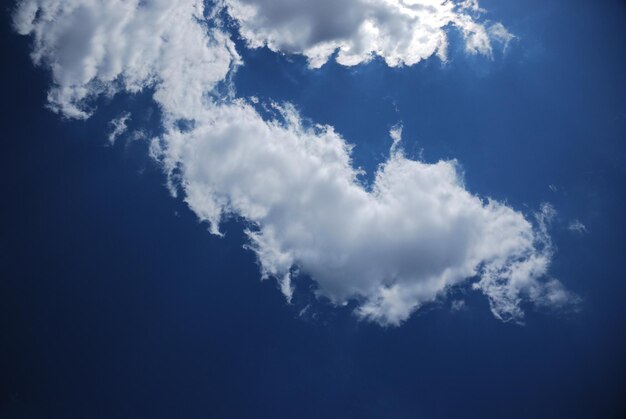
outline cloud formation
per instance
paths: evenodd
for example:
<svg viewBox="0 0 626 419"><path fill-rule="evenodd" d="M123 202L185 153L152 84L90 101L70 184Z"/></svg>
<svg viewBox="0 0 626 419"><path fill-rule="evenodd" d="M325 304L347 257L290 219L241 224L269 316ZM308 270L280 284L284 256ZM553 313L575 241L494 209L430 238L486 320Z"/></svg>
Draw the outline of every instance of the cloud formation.
<svg viewBox="0 0 626 419"><path fill-rule="evenodd" d="M203 93L210 92L216 84L225 78L237 56L231 41L223 32L211 29L204 23L204 6L201 0L106 0L25 0L20 2L13 16L14 26L18 33L32 36L34 42L31 56L35 64L43 65L52 71L52 86L48 95L48 103L51 109L67 117L85 119L91 115L90 100L102 94L112 94L121 90L134 93L149 87L156 88L155 99L181 117L188 117L203 105Z"/></svg>
<svg viewBox="0 0 626 419"><path fill-rule="evenodd" d="M110 121L109 126L110 124L111 130L108 135L109 143L114 144L118 137L122 135L128 130L127 123L131 118L131 114L128 112L124 112L118 117Z"/></svg>
<svg viewBox="0 0 626 419"><path fill-rule="evenodd" d="M386 325L398 325L419 307L444 295L449 288L475 277L475 287L489 298L493 312L499 319L521 321L524 314L519 305L524 300L554 307L569 303L573 298L556 279L544 280L553 253L546 226L553 210L544 206L534 223L504 204L468 193L455 160L429 164L407 158L402 152L400 125L390 132L393 143L388 160L379 167L372 185L363 185L351 162L351 145L329 126L316 125L302 118L291 104L269 104L274 116L262 117L251 101L219 93L218 87L241 62L229 35L220 28L213 13L206 14L201 0L111 1L89 0L24 0L13 15L18 32L33 35L33 61L52 69L49 107L69 118L88 118L93 97L122 91L133 93L150 87L163 112L164 135L152 143L152 155L162 163L173 191L181 191L190 208L210 226L211 233L220 234L220 220L233 213L247 220L248 247L256 253L264 277L276 278L288 300L301 272L310 275L317 284L317 294L339 305L351 300L358 302L356 315ZM457 7L447 2L386 1L373 3L389 25L402 23L397 16L404 7L415 11L421 23L440 13L462 16L454 10L479 8L473 1ZM309 10L303 2L293 1L293 10L281 2L258 2L266 15L277 5L285 6L288 19L297 7ZM391 65L416 63L404 51L395 56L383 48ZM429 47L418 53L421 58L441 50L441 43L428 43ZM415 35L400 32L394 35L411 47ZM266 35L263 28L247 29L260 40ZM305 39L305 46L327 41L327 37ZM362 2L344 2L355 7ZM445 27L436 25L433 34ZM321 33L335 33L332 27ZM272 23L281 32L280 22ZM471 33L465 39L471 46Z"/></svg>
<svg viewBox="0 0 626 419"><path fill-rule="evenodd" d="M491 56L493 40L506 45L514 37L499 23L488 25L481 23L478 17L483 12L475 1L468 0L457 3L447 0L283 0L220 0L221 4L238 24L241 35L253 49L264 45L274 51L304 54L308 59L311 67L318 68L328 61L333 54L337 51L336 61L342 65L351 66L369 61L375 56L382 57L389 66L412 65L435 54L445 61L448 47L447 31L451 27L456 28L464 38L466 52Z"/></svg>
<svg viewBox="0 0 626 419"><path fill-rule="evenodd" d="M568 226L568 230L579 234L587 233L587 229L585 225L580 221L579 220L575 220L571 222L570 222Z"/></svg>
<svg viewBox="0 0 626 419"><path fill-rule="evenodd" d="M226 214L238 214L252 223L247 232L251 248L256 252L264 275L278 278L288 299L292 288L292 268L297 267L314 278L319 287L317 293L338 305L352 299L360 300L358 315L384 324L399 324L421 305L434 300L449 288L471 277L480 276L479 288L490 297L494 314L505 320L523 318L519 303L524 295L537 300L550 293L538 279L545 275L549 264L551 248L541 230L537 233L523 215L500 203L472 196L464 187L455 161L428 164L406 158L399 147L394 149L386 163L379 168L370 191L358 183L358 174L352 167L348 144L329 126L305 127L293 108L279 108L281 119L264 121L252 106L242 101L212 108L211 117L189 132L170 132L164 140L163 161L171 172L180 171L187 204L218 233L219 220Z"/></svg>

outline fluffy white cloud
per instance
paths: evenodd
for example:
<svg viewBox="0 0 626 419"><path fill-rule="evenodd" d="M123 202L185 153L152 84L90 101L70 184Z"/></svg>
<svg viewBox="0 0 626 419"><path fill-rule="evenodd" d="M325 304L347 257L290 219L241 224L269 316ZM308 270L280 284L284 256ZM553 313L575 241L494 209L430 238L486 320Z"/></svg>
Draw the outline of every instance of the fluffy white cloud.
<svg viewBox="0 0 626 419"><path fill-rule="evenodd" d="M54 110L68 117L85 119L90 115L89 100L100 94L111 94L119 90L137 92L147 87L156 87L155 99L177 118L191 118L195 111L203 106L204 97L218 82L222 81L238 58L231 40L222 32L209 29L204 22L204 9L202 0L105 0L22 0L13 16L14 26L20 34L31 34L34 40L32 59L37 64L42 64L51 69L53 84L48 96L49 106Z"/></svg>
<svg viewBox="0 0 626 419"><path fill-rule="evenodd" d="M545 228L551 208L545 206L534 227L522 214L501 203L477 197L466 191L455 160L430 164L405 158L400 146L402 130L398 125L390 132L393 143L388 160L378 168L373 185L364 186L350 159L351 146L330 127L304 122L291 105L272 105L276 116L267 120L254 108L262 104L219 94L216 88L241 61L226 33L208 26L201 0L165 1L23 0L13 17L19 33L34 35L33 60L51 68L53 81L49 99L50 107L68 117L87 118L91 98L123 90L131 93L150 87L164 114L164 135L153 143L152 154L161 161L170 178L172 190L181 189L190 208L218 234L222 218L233 213L248 220L248 247L257 254L263 276L276 278L288 300L297 281L297 271L310 275L318 283L317 293L340 305L351 299L358 301L357 316L384 324L399 324L425 303L444 295L449 288L471 278L480 278L475 287L488 295L494 315L504 320L522 320L521 301L525 299L543 305L560 306L573 299L557 280L543 281L553 251ZM379 14L392 16L381 21L400 25L396 38L410 45L416 34L402 32L402 21L394 21L400 6L416 13L406 25L426 21L444 10L460 19L456 6L446 3L389 2L376 2ZM283 5L288 18L299 6L319 18L320 9L298 1L286 2L262 2L268 7ZM404 55L407 49L389 60L390 64L415 62ZM467 35L469 48L486 48L486 44L472 40ZM475 1L463 3L465 9L477 8ZM178 120L192 121L182 130ZM430 51L441 50L441 42Z"/></svg>
<svg viewBox="0 0 626 419"><path fill-rule="evenodd" d="M544 204L539 212L535 214L537 227L534 231L535 237L535 251L528 253L525 257L514 260L507 266L495 267L486 265L482 273L480 281L472 285L475 289L483 291L489 299L492 311L495 316L503 320L514 320L520 322L523 317L523 312L520 305L524 297L540 306L549 307L558 307L569 306L574 309L580 301L579 297L565 289L562 283L554 278L548 279L544 283L536 280L546 275L553 253L553 247L548 231L548 225L556 214L554 208L548 204Z"/></svg>
<svg viewBox="0 0 626 419"><path fill-rule="evenodd" d="M482 12L476 1L455 2L447 0L284 0L220 0L221 4L238 24L242 36L251 47L266 46L275 51L305 54L311 67L320 67L337 51L337 62L349 66L369 61L375 56L381 56L389 66L412 65L435 54L445 61L448 42L446 31L451 27L457 28L464 37L468 53L492 54L492 40L506 44L514 37L499 23L487 26L479 21L477 16Z"/></svg>
<svg viewBox="0 0 626 419"><path fill-rule="evenodd" d="M264 275L278 278L288 298L293 285L291 271L294 267L312 276L319 286L317 293L340 305L351 299L360 300L358 315L385 324L399 324L423 303L434 300L452 286L474 276L482 277L477 286L490 297L494 314L503 319L521 319L523 315L518 303L525 297L539 301L551 292L538 279L546 274L551 253L542 218L538 232L521 214L498 202L478 198L465 190L454 160L428 164L406 158L396 144L386 163L379 168L370 191L361 185L350 161L350 146L329 126L304 127L294 108L279 108L282 117L273 121L263 120L252 106L241 100L225 105L214 106L198 126L188 132L172 131L163 139L162 158L169 170L180 172L187 203L217 234L221 216L236 213L250 222L250 247L257 253ZM399 141L398 129L391 134Z"/></svg>

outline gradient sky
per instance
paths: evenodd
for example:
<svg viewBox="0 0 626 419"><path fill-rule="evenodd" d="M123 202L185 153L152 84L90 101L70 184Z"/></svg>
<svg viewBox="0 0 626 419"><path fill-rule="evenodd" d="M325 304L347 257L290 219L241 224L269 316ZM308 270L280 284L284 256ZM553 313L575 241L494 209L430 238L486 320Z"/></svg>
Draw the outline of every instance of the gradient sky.
<svg viewBox="0 0 626 419"><path fill-rule="evenodd" d="M467 283L452 287L396 326L386 326L356 316L361 300L338 307L312 293L319 285L305 271L297 280L291 303L287 303L274 279L261 281L259 262L245 234L246 217L232 216L221 224L222 237L211 234L182 196L171 197L162 165L150 156L148 138L165 135L167 113L154 102L152 89L97 98L89 104L98 108L87 120L70 119L45 108L52 75L46 66L35 67L31 61L32 37L18 35L11 26L12 1L3 2L1 47L0 192L0 418L619 418L626 414L626 263L626 4L622 1L535 0L481 1L487 21L500 22L516 37L506 48L494 45L493 58L467 53L459 31L449 30L448 62L432 56L414 65L392 68L379 58L349 68L332 60L313 70L301 54L279 54L267 48L249 49L240 38L235 43L244 64L231 76L237 97L293 103L305 119L332 126L351 145L353 164L365 170L364 182L372 184L377 167L387 161L392 141L389 130L402 123L402 145L408 157L430 164L457 158L467 191L503 202L529 219L547 202L557 211L548 229L554 250L548 276L559 280L577 300L575 308L559 309L523 300L524 324L499 321L491 312L488 299ZM129 111L128 131L110 144L111 121Z"/></svg>

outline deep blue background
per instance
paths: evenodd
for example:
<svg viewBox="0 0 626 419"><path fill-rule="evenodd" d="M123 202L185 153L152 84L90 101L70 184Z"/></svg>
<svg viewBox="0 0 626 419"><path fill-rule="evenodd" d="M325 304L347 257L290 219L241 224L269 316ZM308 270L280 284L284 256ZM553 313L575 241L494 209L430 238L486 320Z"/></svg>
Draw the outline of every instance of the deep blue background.
<svg viewBox="0 0 626 419"><path fill-rule="evenodd" d="M0 418L204 418L208 417L301 418L600 418L623 417L626 410L626 224L626 4L622 1L482 1L481 5L519 37L504 54L497 50L493 61L458 54L459 42L453 42L450 62L444 67L436 58L409 69L389 69L379 62L351 69L331 64L311 73L300 58L281 57L264 50L248 52L236 79L240 95L294 101L307 118L334 125L355 147L355 163L371 173L384 160L391 142L386 133L395 122L403 121L406 151L427 161L457 157L465 169L470 191L503 200L528 214L547 200L560 212L552 232L558 250L551 272L584 299L581 313L565 315L530 310L525 327L495 321L484 298L471 291L457 290L469 309L452 314L446 301L415 315L401 328L386 329L356 321L347 310L317 306L317 316L297 317L307 295L298 295L295 306L288 306L272 282L260 282L253 254L242 249L241 224L229 222L225 239L212 237L180 200L169 197L159 168L146 156L146 143L120 140L115 146L107 146L108 121L125 109L133 111L132 127L147 127L157 132L159 114L147 94L99 102L99 111L87 122L65 121L43 108L50 75L30 63L28 40L11 33L6 5L2 18L0 84ZM574 234L565 227L576 218L587 226L588 234Z"/></svg>

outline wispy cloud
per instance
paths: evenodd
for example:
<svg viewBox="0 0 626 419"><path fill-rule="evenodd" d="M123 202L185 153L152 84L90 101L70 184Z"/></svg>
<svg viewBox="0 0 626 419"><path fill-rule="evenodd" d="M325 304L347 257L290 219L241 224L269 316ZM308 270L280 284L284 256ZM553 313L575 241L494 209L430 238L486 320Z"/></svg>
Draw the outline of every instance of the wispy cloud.
<svg viewBox="0 0 626 419"><path fill-rule="evenodd" d="M111 130L108 136L109 142L114 145L116 139L127 131L127 123L131 118L131 114L128 112L123 112L119 117L114 119L110 122Z"/></svg>
<svg viewBox="0 0 626 419"><path fill-rule="evenodd" d="M575 221L570 222L567 228L571 231L580 234L586 233L587 232L587 228L586 227L583 223L578 220L573 220Z"/></svg>

